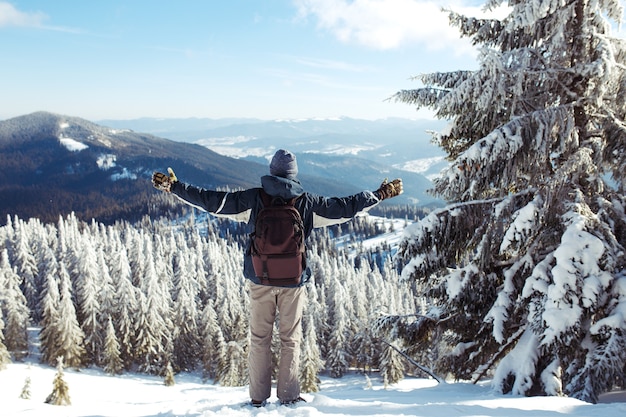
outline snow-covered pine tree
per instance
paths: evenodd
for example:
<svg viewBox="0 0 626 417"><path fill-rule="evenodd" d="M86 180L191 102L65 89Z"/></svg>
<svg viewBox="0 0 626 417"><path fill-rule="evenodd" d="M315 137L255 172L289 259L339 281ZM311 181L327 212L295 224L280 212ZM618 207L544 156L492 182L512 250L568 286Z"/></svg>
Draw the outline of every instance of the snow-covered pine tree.
<svg viewBox="0 0 626 417"><path fill-rule="evenodd" d="M105 372L112 375L121 374L124 368L124 364L121 356L120 345L117 339L111 317L109 317L107 323L101 362Z"/></svg>
<svg viewBox="0 0 626 417"><path fill-rule="evenodd" d="M100 273L99 293L97 294L97 298L99 306L98 318L101 335L100 339L104 346L101 346L99 354L96 358L96 364L102 367L102 351L106 345L106 337L108 322L108 318L110 318L114 311L115 302L115 290L110 272L109 265L105 259L104 247L101 245L97 247L97 253L96 253L98 269Z"/></svg>
<svg viewBox="0 0 626 417"><path fill-rule="evenodd" d="M36 282L37 284L37 289L35 294L31 294L36 298L32 299L28 298L29 303L32 307L31 313L32 323L40 323L43 315L42 306L42 300L44 296L45 286L45 278L48 274L48 267L51 258L54 258L53 248L56 244L57 235L49 230L54 227L50 225L44 225L37 219L30 219L28 224L31 229L32 238L31 242L34 256L37 263L38 274ZM54 265L56 268L56 259Z"/></svg>
<svg viewBox="0 0 626 417"><path fill-rule="evenodd" d="M30 376L27 376L24 382L24 385L19 396L20 399L24 399L26 400L31 399L31 380Z"/></svg>
<svg viewBox="0 0 626 417"><path fill-rule="evenodd" d="M489 0L485 6L488 10L507 3L511 13L501 20L477 19L450 12L451 22L476 45L481 45L478 70L427 74L417 77L425 87L396 93L395 99L415 106L432 108L438 118L451 120L449 128L434 138L448 154L451 164L434 183L434 192L448 200L448 206L431 214L409 230L400 250L406 264L402 277L415 279L426 288L429 301L438 307L433 319L446 318L436 326L448 330L450 350L438 368L457 377L477 379L493 371L493 384L503 392L559 394L563 393L592 402L601 393L621 382L626 358L626 199L623 194L626 188L626 41L611 36L611 22L621 22L623 10L619 0Z"/></svg>
<svg viewBox="0 0 626 417"><path fill-rule="evenodd" d="M190 261L189 270L192 275L193 280L199 288L197 296L200 310L204 306L208 299L212 299L211 289L212 285L209 281L209 274L208 272L205 258L206 240L201 238L197 232L193 236L193 243L189 249Z"/></svg>
<svg viewBox="0 0 626 417"><path fill-rule="evenodd" d="M79 255L76 263L77 271L74 294L77 301L77 317L84 335L85 357L85 365L97 363L100 356L104 334L103 324L100 319L101 309L99 299L99 294L102 290L101 286L102 282L100 269L95 249L90 239L84 236L81 247L77 249Z"/></svg>
<svg viewBox="0 0 626 417"><path fill-rule="evenodd" d="M372 366L372 342L370 328L367 324L369 320L368 313L368 303L366 287L367 274L364 268L355 269L350 280L346 284L349 293L352 301L350 304L351 309L350 313L351 317L349 326L350 328L351 339L349 343L349 353L353 360L355 367L365 371ZM350 233L354 233L354 229L349 227Z"/></svg>
<svg viewBox="0 0 626 417"><path fill-rule="evenodd" d="M400 355L393 346L389 344L385 344L380 359L380 373L383 379L384 386L386 390L391 385L401 381L404 377L404 365L403 360Z"/></svg>
<svg viewBox="0 0 626 417"><path fill-rule="evenodd" d="M143 233L135 229L129 227L128 233L125 234L125 246L132 276L132 284L136 287L141 289L145 266L144 247L144 238Z"/></svg>
<svg viewBox="0 0 626 417"><path fill-rule="evenodd" d="M233 387L242 386L248 384L248 379L247 356L243 346L236 341L227 342L226 349L226 360L222 367L219 377L219 382L222 386Z"/></svg>
<svg viewBox="0 0 626 417"><path fill-rule="evenodd" d="M0 254L0 308L4 313L4 343L6 348L12 355L14 359L19 361L28 355L28 342L27 329L29 322L29 310L27 306L27 301L20 288L20 278L13 267L9 263L8 256L8 252L5 248Z"/></svg>
<svg viewBox="0 0 626 417"><path fill-rule="evenodd" d="M170 300L169 293L165 292L159 278L151 239L143 234L144 238L144 248L143 252L144 266L142 281L143 287L139 297L139 320L135 322L137 337L137 359L140 371L162 376L165 369L168 354L167 349L168 343L171 338L170 332L171 328Z"/></svg>
<svg viewBox="0 0 626 417"><path fill-rule="evenodd" d="M31 247L31 240L29 237L28 226L24 221L19 221L19 227L16 232L16 242L13 251L13 257L12 264L20 277L20 286L24 295L29 302L28 307L31 314L35 312L39 298L40 285L38 277L38 269L36 260Z"/></svg>
<svg viewBox="0 0 626 417"><path fill-rule="evenodd" d="M276 316L272 330L271 344L270 347L271 355L270 359L272 364L272 379L276 380L278 378L280 359L280 350L281 344L279 330L279 318Z"/></svg>
<svg viewBox="0 0 626 417"><path fill-rule="evenodd" d="M44 286L43 295L41 302L41 320L39 324L41 328L39 335L41 358L41 362L53 365L59 353L57 338L59 318L59 307L60 301L59 286L56 278L59 266L54 256L52 249L48 248L44 253L45 261L41 261L45 266Z"/></svg>
<svg viewBox="0 0 626 417"><path fill-rule="evenodd" d="M120 356L124 364L125 369L129 369L136 358L136 345L135 322L139 316L139 302L138 300L140 291L132 285L132 275L125 247L121 247L112 255L111 275L115 293L112 317L118 340L120 344Z"/></svg>
<svg viewBox="0 0 626 417"><path fill-rule="evenodd" d="M309 260L313 275L310 284L306 286L308 294L307 300L308 300L307 308L312 312L311 316L317 335L317 340L329 340L330 330L330 323L328 307L326 300L326 289L324 281L325 275L325 267L322 262L322 258L318 255L316 249L320 250L316 243L309 251ZM327 349L328 347L326 343L319 343L320 355L323 359L327 357ZM312 237L321 234L314 230ZM318 230L324 231L327 229L319 229Z"/></svg>
<svg viewBox="0 0 626 417"><path fill-rule="evenodd" d="M85 354L84 343L84 334L79 325L76 314L76 310L72 298L72 287L69 275L65 268L64 264L60 264L59 271L59 277L60 281L59 290L60 297L59 302L59 313L57 317L58 321L54 327L57 332L54 336L58 355L63 358L65 365L77 368L83 366Z"/></svg>
<svg viewBox="0 0 626 417"><path fill-rule="evenodd" d="M2 315L2 309L0 309L0 370L5 369L7 364L11 363L10 355L4 343L4 323Z"/></svg>
<svg viewBox="0 0 626 417"><path fill-rule="evenodd" d="M303 315L303 340L301 352L300 371L300 382L302 392L309 393L319 391L320 380L318 376L319 372L323 369L324 363L321 358L320 351L315 326L315 322L313 319L314 310L307 302ZM306 291L310 294L315 291Z"/></svg>
<svg viewBox="0 0 626 417"><path fill-rule="evenodd" d="M328 350L326 360L326 368L332 378L341 378L349 369L351 362L348 350L349 338L349 319L346 305L350 303L345 290L338 279L332 279L330 288L332 300L332 328L328 342ZM331 276L339 277L338 273Z"/></svg>
<svg viewBox="0 0 626 417"><path fill-rule="evenodd" d="M57 360L57 372L53 381L53 390L46 399L45 402L52 405L71 405L71 402L69 394L69 387L64 379L63 366L63 357L59 357Z"/></svg>
<svg viewBox="0 0 626 417"><path fill-rule="evenodd" d="M220 372L220 364L226 353L226 343L224 339L223 333L219 325L216 312L213 307L213 303L210 299L206 304L203 311L201 321L201 337L202 353L201 357L203 372L203 379L217 379Z"/></svg>
<svg viewBox="0 0 626 417"><path fill-rule="evenodd" d="M158 312L162 309L157 306L163 305L163 298L158 284L153 262L146 262L146 288L145 292L140 292L139 297L139 312L137 316L138 320L135 323L135 333L137 337L136 351L135 356L141 372L145 372L160 376L165 368L165 346L167 330L163 316Z"/></svg>
<svg viewBox="0 0 626 417"><path fill-rule="evenodd" d="M184 253L179 253L175 254L176 263L174 271L174 283L173 326L174 366L177 371L190 371L194 369L198 363L198 353L200 350L200 333L198 323L198 307L197 302L198 286L197 282L193 280L192 275L189 269L189 256Z"/></svg>
<svg viewBox="0 0 626 417"><path fill-rule="evenodd" d="M167 386L174 386L175 384L175 377L173 368L170 362L168 361L165 368L164 377L164 385Z"/></svg>
<svg viewBox="0 0 626 417"><path fill-rule="evenodd" d="M366 322L361 322L361 327L354 335L352 342L353 355L355 359L355 366L365 373L370 372L374 369L377 368L379 363L381 346L378 340L375 338L371 328ZM369 320L370 322L374 320Z"/></svg>

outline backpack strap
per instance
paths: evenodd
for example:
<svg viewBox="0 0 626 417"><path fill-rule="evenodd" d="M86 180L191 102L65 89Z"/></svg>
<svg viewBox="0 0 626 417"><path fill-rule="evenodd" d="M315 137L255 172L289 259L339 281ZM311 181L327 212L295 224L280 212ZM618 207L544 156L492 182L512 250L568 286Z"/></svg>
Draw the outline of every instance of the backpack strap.
<svg viewBox="0 0 626 417"><path fill-rule="evenodd" d="M294 197L290 199L286 200L281 197L277 196L272 196L267 193L262 187L260 193L263 204L264 207L275 206L286 205L295 206L296 200L301 196Z"/></svg>

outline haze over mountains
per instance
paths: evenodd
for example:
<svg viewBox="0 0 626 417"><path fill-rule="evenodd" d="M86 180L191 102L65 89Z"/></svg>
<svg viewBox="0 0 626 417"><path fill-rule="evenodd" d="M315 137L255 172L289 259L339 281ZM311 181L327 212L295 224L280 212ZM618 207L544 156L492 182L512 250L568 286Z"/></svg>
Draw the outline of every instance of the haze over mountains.
<svg viewBox="0 0 626 417"><path fill-rule="evenodd" d="M424 192L433 185L430 180L446 166L445 153L438 147L432 144L430 131L439 131L445 128L445 123L440 121L399 119L366 120L346 118L290 120L228 119L154 119L145 118L130 120L104 120L99 123L120 128L124 127L165 137L178 141L199 144L223 155L267 165L276 149L285 148L297 153L300 175L325 178L333 183L355 184L354 191L369 189L386 177L403 177L405 184L405 195L395 202L414 204L425 206L440 205L441 201ZM328 189L321 192L329 195Z"/></svg>
<svg viewBox="0 0 626 417"><path fill-rule="evenodd" d="M414 122L402 120L371 122L351 119L295 121L180 119L163 120L149 119L92 122L76 117L45 112L37 112L0 122L0 162L3 168L0 174L0 224L5 223L7 215L17 215L22 218L37 217L45 221L55 221L59 216L74 211L81 218L107 222L123 219L135 220L150 212L155 194L149 180L153 171L173 167L180 179L203 187L238 189L260 185L259 177L268 173L268 159L278 147L286 147L298 155L301 181L309 191L325 195L346 195L365 189L375 189L383 178L403 177L405 184L405 195L393 200L395 204L439 205L439 201L425 192L432 185L424 174L405 170L407 164L420 165L423 173L429 176L429 169L438 169L432 161L441 161L443 153L428 142L430 137Z"/></svg>
<svg viewBox="0 0 626 417"><path fill-rule="evenodd" d="M289 149L305 160L315 160L311 155L324 155L333 157L365 159L387 167L418 173L430 178L445 168L444 152L430 142L431 138L429 131L439 131L446 127L442 121L424 120L394 119L368 120L346 118L289 120L227 119L155 119L145 118L129 120L103 120L99 122L103 125L140 131L175 140L203 145L223 155L252 160L262 158L261 163L265 163L275 149L282 147ZM315 175L318 164L313 164L310 174Z"/></svg>

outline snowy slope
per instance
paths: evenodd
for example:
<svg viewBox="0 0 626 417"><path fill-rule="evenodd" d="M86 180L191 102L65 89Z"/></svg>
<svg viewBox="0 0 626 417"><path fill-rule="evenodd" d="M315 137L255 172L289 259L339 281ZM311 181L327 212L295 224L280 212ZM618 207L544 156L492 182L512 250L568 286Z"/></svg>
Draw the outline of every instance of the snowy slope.
<svg viewBox="0 0 626 417"><path fill-rule="evenodd" d="M487 384L450 383L438 385L432 380L408 378L385 390L376 375L369 379L362 375L354 374L338 379L322 377L322 392L302 395L309 402L290 407L277 405L275 395L270 399L271 403L263 409L252 409L241 405L248 400L247 387L228 388L202 381L196 374L177 374L175 386L165 386L161 378L134 374L109 376L92 369L78 371L66 370L64 378L68 385L72 404L68 406L45 405L44 400L52 390L52 383L56 370L50 367L22 364L11 364L0 372L0 395L3 417L76 417L80 416L125 417L137 416L182 417L305 416L309 417L374 416L426 416L437 417L474 416L521 417L529 416L618 417L626 416L626 403L588 404L572 398L546 397L518 397L495 394ZM27 376L31 379L31 399L19 398Z"/></svg>

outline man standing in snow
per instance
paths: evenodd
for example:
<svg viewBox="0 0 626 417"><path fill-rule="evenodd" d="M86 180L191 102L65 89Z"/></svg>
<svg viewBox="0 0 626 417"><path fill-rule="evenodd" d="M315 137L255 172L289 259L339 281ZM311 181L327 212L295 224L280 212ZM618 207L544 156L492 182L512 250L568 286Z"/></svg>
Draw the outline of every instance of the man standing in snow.
<svg viewBox="0 0 626 417"><path fill-rule="evenodd" d="M325 197L305 192L297 178L298 170L295 154L281 148L274 155L269 166L270 174L261 178L262 187L233 192L225 192L203 189L178 181L173 171L168 167L169 174L155 172L152 177L154 188L174 194L189 204L203 209L212 214L247 223L253 227L258 214L263 207L262 190L273 198L279 197L285 201L295 199L294 205L302 218L305 239L314 228L345 222L360 212L368 210L385 199L397 196L404 191L401 178L390 182L384 181L376 191L366 191L346 197ZM303 285L310 279L311 271L306 266L298 284L287 286L263 285L260 277L255 274L249 242L244 259L244 276L250 280L250 321L251 343L249 358L250 396L252 406L262 407L270 396L272 371L271 360L271 344L272 332L277 312L279 316L279 331L281 343L281 355L279 363L277 394L281 404L290 404L304 400L300 397L299 370L300 345L302 337L301 323L304 299Z"/></svg>

